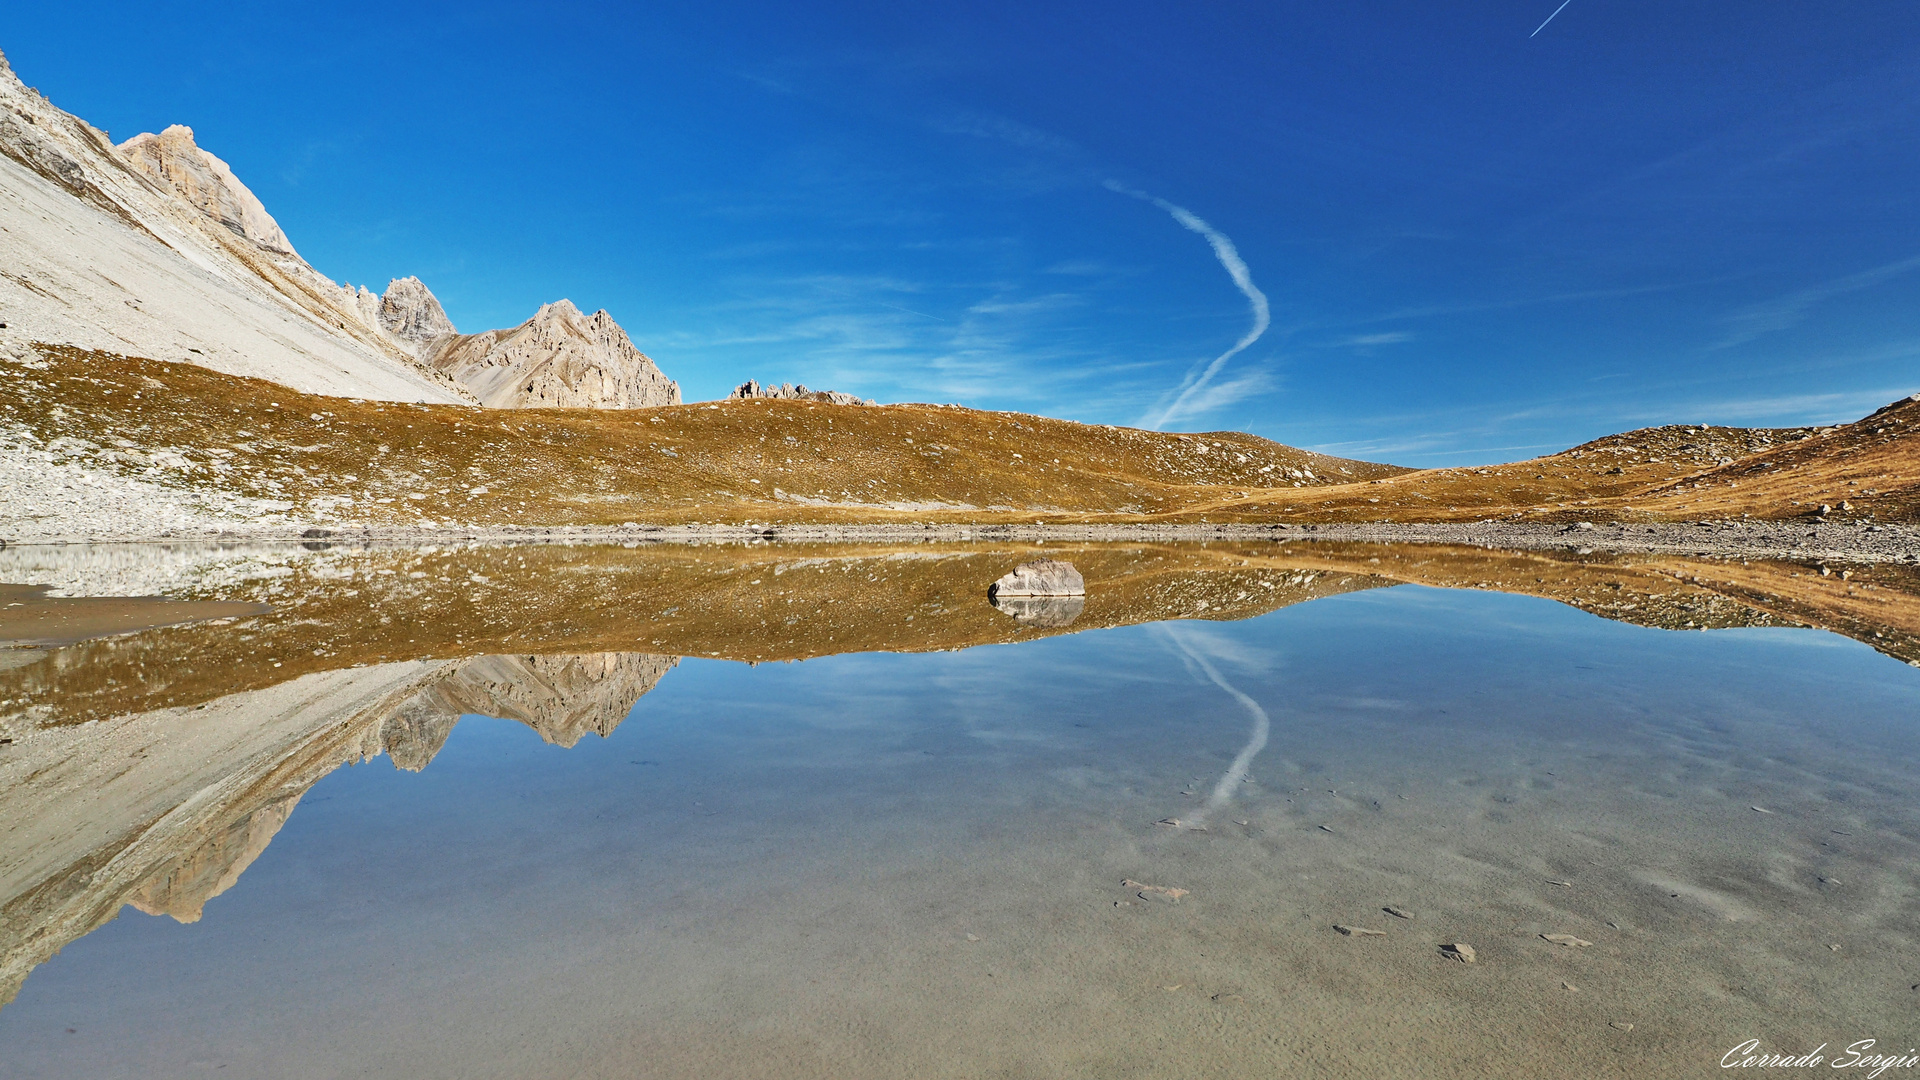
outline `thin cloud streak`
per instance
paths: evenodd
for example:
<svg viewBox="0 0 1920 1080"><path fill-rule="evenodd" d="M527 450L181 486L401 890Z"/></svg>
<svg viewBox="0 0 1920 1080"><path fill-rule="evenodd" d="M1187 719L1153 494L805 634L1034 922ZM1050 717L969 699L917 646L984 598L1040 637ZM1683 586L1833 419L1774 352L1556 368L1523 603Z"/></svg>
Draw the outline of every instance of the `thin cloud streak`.
<svg viewBox="0 0 1920 1080"><path fill-rule="evenodd" d="M1722 349L1737 346L1769 333L1787 329L1804 320L1813 307L1831 298L1870 288L1920 267L1920 255L1911 257L1821 283L1745 309L1727 320L1733 326L1730 334L1713 348Z"/></svg>
<svg viewBox="0 0 1920 1080"><path fill-rule="evenodd" d="M1248 299L1253 320L1251 328L1236 344L1209 363L1196 374L1190 373L1166 406L1143 417L1141 423L1151 429L1159 429L1175 417L1195 414L1193 399L1204 390L1226 363L1257 341L1272 324L1268 298L1253 283L1249 269L1230 239L1192 212L1164 199L1108 181L1105 186L1116 192L1149 202L1167 212L1181 225L1205 238L1235 285ZM1216 408L1221 401L1217 396L1212 399Z"/></svg>
<svg viewBox="0 0 1920 1080"><path fill-rule="evenodd" d="M1563 0L1563 3L1550 14L1529 37L1531 38L1536 36L1563 10L1570 4L1571 0Z"/></svg>

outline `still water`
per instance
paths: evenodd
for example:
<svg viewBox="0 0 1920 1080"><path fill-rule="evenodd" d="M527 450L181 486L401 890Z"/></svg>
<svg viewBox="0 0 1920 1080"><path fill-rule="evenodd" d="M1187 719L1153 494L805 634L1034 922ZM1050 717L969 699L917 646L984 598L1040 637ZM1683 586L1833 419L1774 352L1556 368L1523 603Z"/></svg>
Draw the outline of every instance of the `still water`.
<svg viewBox="0 0 1920 1080"><path fill-rule="evenodd" d="M1066 626L1021 624L979 598L984 582L1028 553L1004 551L701 554L485 552L398 553L190 554L168 568L179 595L275 603L278 613L70 646L5 672L15 740L0 748L7 961L18 995L0 1011L0 1077L1706 1076L1749 1038L1776 1052L1920 1046L1920 669L1847 636L1702 602L1685 608L1678 581L1753 577L1754 567L1668 568L1669 592L1634 584L1637 567L1528 556L1511 581L1599 574L1634 612L1660 598L1664 621L1738 623L1696 633L1609 619L1540 596L1434 587L1434 549L1069 551L1090 573L1086 611ZM575 651L440 650L537 625ZM38 568L70 593L88 575L133 594L146 567ZM531 591L491 599L463 590L532 554ZM359 637L397 626L377 655L340 657L347 602L363 601ZM458 583L464 608L405 598L400 582ZM1453 552L1461 577L1491 582L1487 552ZM585 589L541 624L536 595ZM690 624L702 594L727 598ZM113 695L145 711L110 716Z"/></svg>

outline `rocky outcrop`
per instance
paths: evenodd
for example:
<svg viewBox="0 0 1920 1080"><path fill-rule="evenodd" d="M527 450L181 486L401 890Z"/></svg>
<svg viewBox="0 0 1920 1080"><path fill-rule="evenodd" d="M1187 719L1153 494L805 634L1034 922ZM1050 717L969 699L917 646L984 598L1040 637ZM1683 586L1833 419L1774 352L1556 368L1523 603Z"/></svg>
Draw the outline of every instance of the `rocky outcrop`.
<svg viewBox="0 0 1920 1080"><path fill-rule="evenodd" d="M751 379L734 389L727 400L773 399L778 400L808 400L843 405L875 405L874 401L843 392L811 390L802 384L762 385Z"/></svg>
<svg viewBox="0 0 1920 1080"><path fill-rule="evenodd" d="M1004 597L1054 597L1085 596L1085 585L1083 576L1069 561L1045 559L1021 564L989 586L989 598L997 599Z"/></svg>
<svg viewBox="0 0 1920 1080"><path fill-rule="evenodd" d="M409 276L391 281L379 300L375 314L379 327L422 360L431 360L457 332L438 300L418 277Z"/></svg>
<svg viewBox="0 0 1920 1080"><path fill-rule="evenodd" d="M533 318L514 328L451 338L428 360L433 366L469 389L484 405L497 408L640 408L680 404L680 388L634 345L604 309L587 317L565 299L541 306Z"/></svg>
<svg viewBox="0 0 1920 1080"><path fill-rule="evenodd" d="M294 256L293 246L256 196L235 176L226 162L197 146L192 130L184 125L172 125L159 134L142 133L118 145L117 151L138 171L157 184L169 187L188 203L234 233L272 251Z"/></svg>

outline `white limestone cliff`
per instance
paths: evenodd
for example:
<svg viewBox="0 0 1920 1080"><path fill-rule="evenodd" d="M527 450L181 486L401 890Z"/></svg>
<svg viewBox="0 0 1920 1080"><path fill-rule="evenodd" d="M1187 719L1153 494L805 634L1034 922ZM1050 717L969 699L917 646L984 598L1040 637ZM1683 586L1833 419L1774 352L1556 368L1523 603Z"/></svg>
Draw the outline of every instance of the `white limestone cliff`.
<svg viewBox="0 0 1920 1080"><path fill-rule="evenodd" d="M197 145L192 130L180 124L118 144L22 84L0 54L0 325L13 337L199 365L230 374L261 378L312 393L406 401L483 403L495 407L628 408L679 403L678 389L604 311L585 317L566 301L548 305L521 327L461 337L432 293L417 277L395 279L383 294L333 282L305 262L265 207L224 161Z"/></svg>
<svg viewBox="0 0 1920 1080"><path fill-rule="evenodd" d="M163 360L190 362L231 374L263 378L309 392L410 401L455 402L472 400L456 385L365 324L340 288L303 262L272 218L224 164L194 145L191 131L181 126L114 146L106 134L58 108L23 84L0 55L0 325L27 338Z"/></svg>
<svg viewBox="0 0 1920 1080"><path fill-rule="evenodd" d="M289 240L256 196L235 176L227 163L196 145L192 130L184 125L172 125L159 134L142 133L115 148L134 168L159 185L169 186L194 207L234 233L270 251L288 255L296 255Z"/></svg>

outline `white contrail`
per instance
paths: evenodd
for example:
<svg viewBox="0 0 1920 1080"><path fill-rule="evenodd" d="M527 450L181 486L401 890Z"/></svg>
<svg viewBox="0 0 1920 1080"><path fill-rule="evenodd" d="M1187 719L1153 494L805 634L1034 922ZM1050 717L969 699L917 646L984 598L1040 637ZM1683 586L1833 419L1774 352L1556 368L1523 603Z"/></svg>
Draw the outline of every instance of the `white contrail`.
<svg viewBox="0 0 1920 1080"><path fill-rule="evenodd" d="M1259 703L1226 680L1204 655L1190 646L1175 628L1166 627L1163 632L1191 662L1199 667L1213 683L1237 700L1254 717L1254 726L1249 740L1216 784L1205 806L1194 816L1181 823L1191 828L1204 828L1208 817L1226 806L1245 777L1252 760L1267 744L1271 727L1269 715Z"/></svg>
<svg viewBox="0 0 1920 1080"><path fill-rule="evenodd" d="M1535 36L1563 10L1572 0L1563 0L1563 3L1557 8L1548 17L1529 37Z"/></svg>
<svg viewBox="0 0 1920 1080"><path fill-rule="evenodd" d="M1270 326L1270 310L1268 298L1254 285L1249 269L1229 238L1189 210L1161 198L1108 181L1108 189L1146 201L1168 212L1179 224L1205 238L1237 287L1248 299L1253 319L1252 327L1236 344L1196 373L1190 373L1168 405L1142 420L1146 426L1157 429L1180 411L1187 401L1204 388L1230 359L1256 342Z"/></svg>

